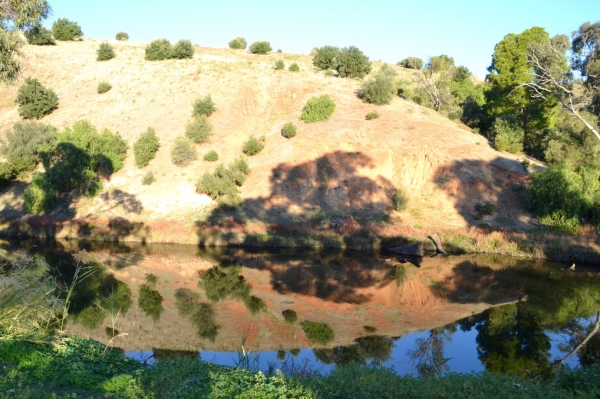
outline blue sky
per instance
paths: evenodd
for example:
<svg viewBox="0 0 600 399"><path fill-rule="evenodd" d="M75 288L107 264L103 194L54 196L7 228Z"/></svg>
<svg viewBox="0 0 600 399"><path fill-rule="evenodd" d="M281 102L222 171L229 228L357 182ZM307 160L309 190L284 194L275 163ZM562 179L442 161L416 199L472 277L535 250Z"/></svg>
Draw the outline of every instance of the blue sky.
<svg viewBox="0 0 600 399"><path fill-rule="evenodd" d="M484 78L496 43L509 33L519 33L534 26L542 26L551 34L570 34L584 22L600 20L600 0L511 0L493 1L477 0L432 1L374 0L361 2L330 0L273 1L269 0L224 0L216 1L182 0L159 1L155 0L136 1L120 0L86 1L76 0L49 0L54 12L44 24L49 28L56 18L66 18L78 22L87 38L112 39L119 30L127 32L131 40L149 41L160 38L172 40L189 39L192 43L210 47L227 47L228 41L237 36L244 36L249 44L257 40L269 40L273 48L293 53L310 53L312 48L327 45L343 47L355 45L373 60L395 63L408 56L428 57L443 54L453 56L457 65L465 65L477 76Z"/></svg>

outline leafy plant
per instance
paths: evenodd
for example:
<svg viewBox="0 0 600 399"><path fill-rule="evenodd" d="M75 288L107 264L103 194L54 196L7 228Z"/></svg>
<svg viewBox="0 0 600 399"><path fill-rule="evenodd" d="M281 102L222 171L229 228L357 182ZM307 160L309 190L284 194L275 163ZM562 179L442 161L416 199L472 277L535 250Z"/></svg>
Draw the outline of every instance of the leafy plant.
<svg viewBox="0 0 600 399"><path fill-rule="evenodd" d="M337 64L336 69L340 77L352 77L363 78L371 72L371 64L368 57L360 50L357 47L351 46L350 47L341 49L337 57Z"/></svg>
<svg viewBox="0 0 600 399"><path fill-rule="evenodd" d="M152 127L149 127L146 132L141 135L136 141L133 148L134 150L135 163L138 168L142 168L149 164L150 160L154 158L159 147L159 139L155 131Z"/></svg>
<svg viewBox="0 0 600 399"><path fill-rule="evenodd" d="M148 171L144 176L142 179L142 184L144 185L148 185L152 184L155 180L155 177L153 172L152 171Z"/></svg>
<svg viewBox="0 0 600 399"><path fill-rule="evenodd" d="M195 149L192 141L188 138L184 136L177 136L174 141L171 147L171 159L173 163L177 166L181 167L186 166L193 161L197 159L197 153Z"/></svg>
<svg viewBox="0 0 600 399"><path fill-rule="evenodd" d="M250 297L251 287L246 281L244 277L240 275L241 270L241 266L237 265L229 267L214 266L202 274L199 284L205 290L207 298L214 302L224 300L230 297L240 300L245 300Z"/></svg>
<svg viewBox="0 0 600 399"><path fill-rule="evenodd" d="M24 34L26 38L28 43L32 45L54 45L56 44L51 32L51 31L40 25L36 25L31 28L25 31Z"/></svg>
<svg viewBox="0 0 600 399"><path fill-rule="evenodd" d="M297 133L297 126L292 122L287 122L283 127L281 132L282 136L289 139L290 138L294 137Z"/></svg>
<svg viewBox="0 0 600 399"><path fill-rule="evenodd" d="M394 209L398 212L400 212L406 209L408 202L408 198L404 193L402 190L398 189L392 198L392 204Z"/></svg>
<svg viewBox="0 0 600 399"><path fill-rule="evenodd" d="M327 95L323 95L318 97L311 97L305 105L304 110L300 118L302 120L306 123L312 123L316 122L325 121L332 115L334 111L336 106L334 101Z"/></svg>
<svg viewBox="0 0 600 399"><path fill-rule="evenodd" d="M39 161L40 153L53 144L57 134L57 130L54 126L33 122L18 122L13 125L12 129L6 132L6 141L0 150L10 164L12 172L17 173L33 171L36 167Z"/></svg>
<svg viewBox="0 0 600 399"><path fill-rule="evenodd" d="M175 293L175 305L178 311L178 314L182 317L187 317L191 315L194 311L195 307L200 303L200 294L194 292L187 288L178 288Z"/></svg>
<svg viewBox="0 0 600 399"><path fill-rule="evenodd" d="M110 83L103 81L99 83L97 87L97 91L100 95L101 94L108 92L112 87L112 86Z"/></svg>
<svg viewBox="0 0 600 399"><path fill-rule="evenodd" d="M197 184L197 191L208 194L213 200L217 200L221 206L232 208L239 206L241 202L238 187L244 183L245 179L245 175L249 174L250 170L247 163L242 157L235 161L227 168L220 164L212 174L207 173L203 175Z"/></svg>
<svg viewBox="0 0 600 399"><path fill-rule="evenodd" d="M393 77L385 74L377 74L375 77L367 80L361 85L360 94L361 98L366 102L370 104L380 105L389 104L397 91L396 87L393 80Z"/></svg>
<svg viewBox="0 0 600 399"><path fill-rule="evenodd" d="M250 45L249 50L254 54L265 54L268 52L272 51L271 47L270 42L266 41L256 41Z"/></svg>
<svg viewBox="0 0 600 399"><path fill-rule="evenodd" d="M121 31L117 33L115 39L121 41L128 41L129 37L129 35L125 32Z"/></svg>
<svg viewBox="0 0 600 399"><path fill-rule="evenodd" d="M218 154L215 150L211 150L211 151L204 155L203 159L207 161L212 162L217 161L219 158Z"/></svg>
<svg viewBox="0 0 600 399"><path fill-rule="evenodd" d="M264 142L264 138L257 138L254 136L252 136L245 142L242 149L243 153L249 156L253 156L257 154L263 150L265 145Z"/></svg>
<svg viewBox="0 0 600 399"><path fill-rule="evenodd" d="M320 344L325 345L332 341L335 337L335 333L329 325L325 323L314 322L308 321L302 321L300 324L307 337L309 341Z"/></svg>
<svg viewBox="0 0 600 399"><path fill-rule="evenodd" d="M213 113L214 113L216 109L211 97L209 93L203 98L199 98L194 102L193 107L193 116L198 117L204 116L209 117Z"/></svg>
<svg viewBox="0 0 600 399"><path fill-rule="evenodd" d="M293 72L297 72L301 70L300 69L299 65L295 62L291 64L289 68L289 71Z"/></svg>
<svg viewBox="0 0 600 399"><path fill-rule="evenodd" d="M159 320L161 315L164 310L162 304L163 298L161 294L157 291L153 289L147 284L143 284L139 290L138 304L140 308L147 316L152 318L155 322Z"/></svg>
<svg viewBox="0 0 600 399"><path fill-rule="evenodd" d="M172 48L171 54L171 58L180 59L192 59L195 51L190 40L179 40Z"/></svg>
<svg viewBox="0 0 600 399"><path fill-rule="evenodd" d="M313 59L313 64L314 66L323 70L331 70L336 69L338 62L338 58L340 53L340 49L336 47L330 46L323 46L323 47L316 49Z"/></svg>
<svg viewBox="0 0 600 399"><path fill-rule="evenodd" d="M228 44L231 49L245 49L247 46L247 42L245 38L241 37L236 37L236 38L229 42Z"/></svg>
<svg viewBox="0 0 600 399"><path fill-rule="evenodd" d="M277 59L275 63L275 69L278 70L283 70L285 68L285 64L283 59Z"/></svg>
<svg viewBox="0 0 600 399"><path fill-rule="evenodd" d="M420 70L423 68L423 60L417 57L408 57L397 63L400 65L406 68Z"/></svg>
<svg viewBox="0 0 600 399"><path fill-rule="evenodd" d="M65 18L59 18L53 23L52 28L52 33L55 39L62 41L67 41L79 39L83 37L83 33L79 25L75 22L69 20Z"/></svg>
<svg viewBox="0 0 600 399"><path fill-rule="evenodd" d="M170 42L166 39L157 39L149 43L145 49L145 59L151 61L171 59L172 55L172 46Z"/></svg>
<svg viewBox="0 0 600 399"><path fill-rule="evenodd" d="M26 78L24 83L19 89L15 101L19 106L19 115L25 119L40 119L51 112L58 107L58 97L54 91L46 88L35 78Z"/></svg>
<svg viewBox="0 0 600 399"><path fill-rule="evenodd" d="M101 43L97 51L97 61L104 61L109 60L115 58L115 54L114 49L109 43Z"/></svg>
<svg viewBox="0 0 600 399"><path fill-rule="evenodd" d="M379 118L380 115L376 112L369 112L366 116L366 120L371 120Z"/></svg>
<svg viewBox="0 0 600 399"><path fill-rule="evenodd" d="M523 150L524 132L517 124L515 119L497 118L492 127L491 132L496 149L513 153L521 152Z"/></svg>
<svg viewBox="0 0 600 399"><path fill-rule="evenodd" d="M209 136L212 131L212 125L209 121L206 115L200 115L187 124L186 129L186 136L191 140L196 143L203 143L208 141Z"/></svg>
<svg viewBox="0 0 600 399"><path fill-rule="evenodd" d="M295 311L290 309L285 309L287 310L282 311L282 314L286 323L291 324L295 323L296 322L298 317L296 312Z"/></svg>
<svg viewBox="0 0 600 399"><path fill-rule="evenodd" d="M263 312L267 310L267 308L266 304L264 300L258 297L252 295L250 296L244 300L244 303L252 315L254 315L258 313Z"/></svg>
<svg viewBox="0 0 600 399"><path fill-rule="evenodd" d="M216 314L212 306L207 303L201 303L192 309L195 311L190 315L190 320L197 330L198 336L204 339L208 339L213 342L218 334L218 330L220 327L216 322Z"/></svg>

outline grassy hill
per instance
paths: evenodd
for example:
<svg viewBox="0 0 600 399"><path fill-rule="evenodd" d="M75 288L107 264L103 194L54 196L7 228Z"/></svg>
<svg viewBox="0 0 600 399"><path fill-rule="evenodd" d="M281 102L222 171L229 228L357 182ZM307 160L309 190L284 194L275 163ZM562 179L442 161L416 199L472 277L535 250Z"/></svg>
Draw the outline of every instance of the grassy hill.
<svg viewBox="0 0 600 399"><path fill-rule="evenodd" d="M523 206L528 172L521 163L523 157L495 151L483 137L425 107L396 96L390 105L377 106L364 103L357 94L362 81L329 76L313 68L311 56L281 53L254 55L242 50L195 47L195 56L190 60L144 61L145 43L111 41L118 55L112 61L96 62L96 51L101 41L88 39L78 42L60 42L55 46L26 46L22 79L34 77L57 93L60 107L40 121L62 129L86 118L99 129L117 130L130 145L124 169L113 175L100 196L68 202L43 218L19 219L26 179L13 185L2 194L5 232L47 235L196 243L242 243L260 245L270 241L273 235L316 237L320 244L361 248L374 244L373 236L424 236L431 232L473 235L472 227L525 231L538 226ZM220 162L227 165L242 154L242 145L251 136L265 136L265 150L247 160L252 170L241 190L242 206L233 212L220 211L208 196L196 192L195 184L204 173L212 172ZM192 102L210 94L218 110L209 118L215 128L208 143L196 145L199 159L185 167L177 167L170 161L170 147L176 136L184 134L186 125L192 118ZM155 159L144 169L135 168L132 150L134 141L149 127L153 127L160 138L160 148ZM337 103L335 112L327 122L306 124L298 119L308 98L326 93ZM0 132L4 133L20 120L14 99L20 84L0 88ZM393 209L392 198L399 189L409 198L407 208L399 213ZM289 140L280 135L284 123L292 121L299 127L297 136ZM114 87L104 95L96 92L99 81L107 81ZM219 155L219 162L203 161L202 156L214 149ZM151 170L157 179L152 185L142 185L142 177ZM412 71L395 66L401 79L410 80ZM285 70L274 69L276 59L285 60ZM300 65L299 73L286 70L293 61ZM375 110L381 117L367 121L365 115ZM52 231L39 227L54 223ZM300 245L315 245L309 238ZM291 244L281 239L274 244Z"/></svg>

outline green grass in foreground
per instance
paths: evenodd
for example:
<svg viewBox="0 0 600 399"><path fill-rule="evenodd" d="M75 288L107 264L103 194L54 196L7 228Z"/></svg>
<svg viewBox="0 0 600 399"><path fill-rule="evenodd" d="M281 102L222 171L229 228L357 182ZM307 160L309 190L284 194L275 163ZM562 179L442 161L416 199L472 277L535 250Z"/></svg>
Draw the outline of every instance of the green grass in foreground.
<svg viewBox="0 0 600 399"><path fill-rule="evenodd" d="M89 339L76 338L57 340L50 344L13 340L0 340L0 398L217 398L486 398L597 398L600 394L600 367L596 366L576 371L563 369L551 380L522 381L517 378L489 373L475 374L450 374L441 378L399 377L392 369L351 365L337 368L327 376L317 375L311 378L287 377L280 373L270 376L246 370L214 365L206 362L190 359L164 360L147 367L127 358L120 352Z"/></svg>

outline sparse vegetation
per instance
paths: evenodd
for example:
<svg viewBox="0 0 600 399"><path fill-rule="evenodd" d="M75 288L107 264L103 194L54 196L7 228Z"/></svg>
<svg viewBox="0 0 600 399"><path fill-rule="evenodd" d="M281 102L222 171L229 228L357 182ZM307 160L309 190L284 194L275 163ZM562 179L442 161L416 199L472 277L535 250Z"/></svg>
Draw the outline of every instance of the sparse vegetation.
<svg viewBox="0 0 600 399"><path fill-rule="evenodd" d="M306 123L311 123L325 121L332 115L335 110L336 106L334 101L327 95L323 95L318 97L311 97L305 105L304 110L300 118L302 120Z"/></svg>
<svg viewBox="0 0 600 399"><path fill-rule="evenodd" d="M26 78L24 83L19 89L15 101L19 106L18 110L21 117L25 119L39 119L48 114L58 107L58 97L54 91L46 88L35 78Z"/></svg>
<svg viewBox="0 0 600 399"><path fill-rule="evenodd" d="M194 311L196 306L200 303L200 294L197 293L187 288L178 288L175 293L175 305L177 309L178 313L181 317L187 317L191 315Z"/></svg>
<svg viewBox="0 0 600 399"><path fill-rule="evenodd" d="M207 161L212 162L217 161L219 158L218 154L215 150L211 150L211 151L204 155L203 159Z"/></svg>
<svg viewBox="0 0 600 399"><path fill-rule="evenodd" d="M103 81L99 83L97 87L97 91L100 95L101 94L105 93L112 89L112 85L110 83Z"/></svg>
<svg viewBox="0 0 600 399"><path fill-rule="evenodd" d="M366 116L366 120L371 120L379 118L380 115L376 112L369 112Z"/></svg>
<svg viewBox="0 0 600 399"><path fill-rule="evenodd" d="M218 201L221 206L234 208L241 204L241 200L238 187L243 185L246 175L250 173L250 169L245 159L239 158L227 168L220 164L212 174L207 173L203 175L197 184L197 191L208 194L212 199Z"/></svg>
<svg viewBox="0 0 600 399"><path fill-rule="evenodd" d="M392 203L393 209L397 211L398 212L400 212L406 209L408 202L408 198L401 189L398 189L392 198Z"/></svg>
<svg viewBox="0 0 600 399"><path fill-rule="evenodd" d="M138 168L142 168L148 165L150 161L154 158L159 147L159 139L155 131L152 127L149 127L146 132L139 137L134 144L134 151L135 163Z"/></svg>
<svg viewBox="0 0 600 399"><path fill-rule="evenodd" d="M263 150L265 145L264 142L265 142L264 137L258 138L254 136L252 136L245 142L243 146L243 153L249 156L253 156L257 154Z"/></svg>
<svg viewBox="0 0 600 399"><path fill-rule="evenodd" d="M52 30L52 34L56 40L65 41L75 40L79 39L83 37L83 33L79 25L75 22L69 20L65 18L59 18L53 23Z"/></svg>
<svg viewBox="0 0 600 399"><path fill-rule="evenodd" d="M335 335L333 330L328 324L324 323L315 322L307 321L302 321L300 324L307 337L310 342L326 345L334 339Z"/></svg>
<svg viewBox="0 0 600 399"><path fill-rule="evenodd" d="M265 54L268 52L272 51L272 49L269 41L256 41L250 45L249 50L254 54Z"/></svg>
<svg viewBox="0 0 600 399"><path fill-rule="evenodd" d="M26 36L27 42L31 45L54 45L56 44L51 31L41 25L36 25L29 29L24 32L25 38Z"/></svg>
<svg viewBox="0 0 600 399"><path fill-rule="evenodd" d="M283 59L277 59L275 63L275 69L278 70L283 70L285 68L285 64Z"/></svg>
<svg viewBox="0 0 600 399"><path fill-rule="evenodd" d="M283 127L281 132L282 136L289 139L290 138L294 137L297 133L297 126L292 122L287 122Z"/></svg>
<svg viewBox="0 0 600 399"><path fill-rule="evenodd" d="M117 33L115 39L121 41L128 41L129 37L129 35L125 32L121 31Z"/></svg>
<svg viewBox="0 0 600 399"><path fill-rule="evenodd" d="M153 172L152 171L148 171L144 176L142 179L142 184L144 185L148 185L152 184L155 180L155 177Z"/></svg>
<svg viewBox="0 0 600 399"><path fill-rule="evenodd" d="M236 37L236 38L229 42L228 44L231 49L246 49L247 45L247 42L245 38L241 37Z"/></svg>
<svg viewBox="0 0 600 399"><path fill-rule="evenodd" d="M178 59L192 59L195 51L192 44L190 40L180 40L171 48L171 58Z"/></svg>
<svg viewBox="0 0 600 399"><path fill-rule="evenodd" d="M417 57L408 57L397 63L400 65L406 68L420 70L423 68L423 60Z"/></svg>
<svg viewBox="0 0 600 399"><path fill-rule="evenodd" d="M192 162L197 159L197 153L191 140L185 136L177 136L173 142L171 149L171 159L173 163L177 166L182 167L186 166Z"/></svg>
<svg viewBox="0 0 600 399"><path fill-rule="evenodd" d="M97 51L97 61L104 61L109 60L115 58L115 54L113 46L112 46L108 43L101 43Z"/></svg>
<svg viewBox="0 0 600 399"><path fill-rule="evenodd" d="M295 62L291 64L289 68L289 71L294 72L299 72L300 70L300 69L299 65Z"/></svg>
<svg viewBox="0 0 600 399"><path fill-rule="evenodd" d="M214 113L216 109L211 97L209 93L203 98L199 98L194 102L193 107L193 115L196 117L206 116L207 117Z"/></svg>
<svg viewBox="0 0 600 399"><path fill-rule="evenodd" d="M166 39L157 39L148 44L145 50L145 59L151 61L164 60L172 58L172 47L170 42Z"/></svg>
<svg viewBox="0 0 600 399"><path fill-rule="evenodd" d="M208 119L206 115L200 115L188 123L186 127L186 136L196 144L207 142L210 135L212 131L212 125Z"/></svg>

